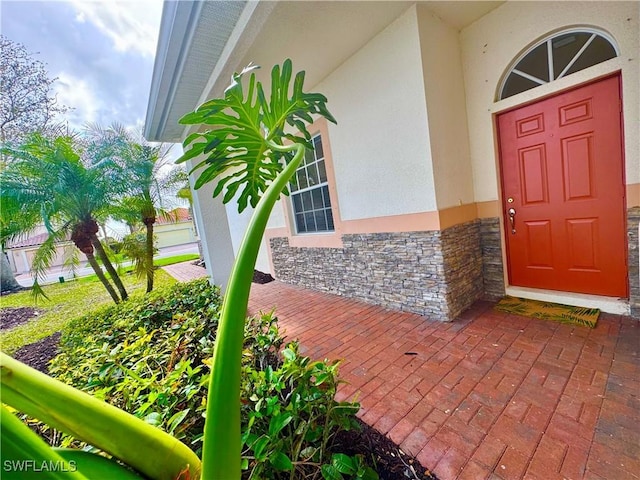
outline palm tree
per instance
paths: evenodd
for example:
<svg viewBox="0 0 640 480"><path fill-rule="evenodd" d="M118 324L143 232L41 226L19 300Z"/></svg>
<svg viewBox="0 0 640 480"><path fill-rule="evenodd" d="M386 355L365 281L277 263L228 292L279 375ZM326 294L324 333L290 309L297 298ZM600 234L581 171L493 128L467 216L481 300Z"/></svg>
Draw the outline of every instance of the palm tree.
<svg viewBox="0 0 640 480"><path fill-rule="evenodd" d="M35 254L32 268L34 273L34 294L42 293L38 281L51 263L56 251L56 242L70 238L77 248L86 255L88 262L113 299L117 303L128 298L127 292L97 236L98 222L106 218L110 207L116 200L123 186L116 181L122 177L116 164L105 157L98 161L89 162L81 157L82 153L74 136L61 136L51 140L37 133L28 136L26 140L15 148L4 148L4 153L13 159L0 174L3 202L30 213L33 220L33 212L38 209L40 220L47 227L48 237ZM96 259L95 253L100 258L115 286L110 283Z"/></svg>
<svg viewBox="0 0 640 480"><path fill-rule="evenodd" d="M170 217L170 207L167 203L183 185L186 174L181 167L171 168L172 162L169 156L171 145L163 144L152 145L141 137L137 138L122 125L114 124L105 130L97 125L90 125L88 131L94 142L102 149L109 152L111 158L119 163L120 169L126 176L119 181L127 185L126 193L112 211L112 216L129 224L143 224L146 233L144 258L138 258L136 271L146 273L148 293L153 289L154 276L153 257L155 252L154 243L154 226L159 216Z"/></svg>
<svg viewBox="0 0 640 480"><path fill-rule="evenodd" d="M22 205L9 198L4 195L0 194L0 244L1 248L0 259L0 290L3 292L19 290L23 288L16 280L8 260L5 250L7 242L19 240L38 225L40 217L38 209L29 204Z"/></svg>

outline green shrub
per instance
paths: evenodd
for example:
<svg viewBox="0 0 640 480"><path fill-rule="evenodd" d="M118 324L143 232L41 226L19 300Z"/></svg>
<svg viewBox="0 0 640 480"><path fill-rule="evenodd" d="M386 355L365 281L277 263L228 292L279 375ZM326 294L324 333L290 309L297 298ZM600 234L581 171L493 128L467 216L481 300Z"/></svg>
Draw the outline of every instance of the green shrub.
<svg viewBox="0 0 640 480"><path fill-rule="evenodd" d="M331 363L314 361L299 354L297 342L287 344L282 353L284 360L279 368L273 369L269 364L264 370L256 370L250 364L243 367L242 398L242 415L243 469L249 469L250 478L318 478L319 466L323 466L322 475L328 479L342 479L341 473L352 474L357 478L378 478L374 471L363 465L361 469L350 467L359 464L361 460L342 455L349 466L348 470L334 467L331 453L332 439L339 430L350 430L358 427L354 416L359 409L359 404L347 402L336 402L334 398L338 384L338 362Z"/></svg>
<svg viewBox="0 0 640 480"><path fill-rule="evenodd" d="M59 354L52 362L50 372L54 377L103 399L174 435L200 454L210 365L221 302L219 290L203 279L159 289L144 296L132 298L127 302L110 306L70 322L63 333ZM299 354L297 343L288 344L278 355L283 343L274 314L270 312L250 319L245 324L243 359L242 405L243 477L252 479L315 478L340 479L344 473L349 478L376 478L360 459L337 455L331 449L332 440L338 429L356 428L354 417L359 408L359 404L334 401L338 381L338 363L315 362ZM66 436L61 443L68 446L74 440ZM43 432L50 440L59 438L50 432Z"/></svg>

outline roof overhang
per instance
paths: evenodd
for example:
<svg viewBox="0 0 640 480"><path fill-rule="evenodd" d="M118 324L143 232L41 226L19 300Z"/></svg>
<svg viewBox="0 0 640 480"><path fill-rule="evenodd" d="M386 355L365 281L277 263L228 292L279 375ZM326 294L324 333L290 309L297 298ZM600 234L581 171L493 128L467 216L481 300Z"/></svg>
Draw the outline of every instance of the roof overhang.
<svg viewBox="0 0 640 480"><path fill-rule="evenodd" d="M180 117L194 109L210 77L212 65L216 65L247 3L243 1L165 1L161 20L160 31L144 131L145 138L150 141L180 142L184 128L177 123Z"/></svg>
<svg viewBox="0 0 640 480"><path fill-rule="evenodd" d="M305 19L303 8L311 9L315 3L323 4L325 22L331 22L330 9L354 9L353 5L363 5L370 2L293 2L228 0L210 1L165 1L144 131L145 138L150 141L181 142L186 131L177 121L185 114L193 110L211 94L220 95L240 62L255 44L260 44L261 32L272 40L285 28L291 31L289 36L305 41L304 31L296 32L300 22L282 20L289 15ZM385 26L397 16L399 10L408 8L413 2L376 2L378 15L374 17L369 16L365 22L354 20L347 39L340 39L339 47L345 50L344 55L331 58L316 58L317 62L325 60L324 67L336 66L364 43L375 29ZM459 31L498 6L504 1L425 1L434 13ZM307 69L309 83L313 83L313 65Z"/></svg>

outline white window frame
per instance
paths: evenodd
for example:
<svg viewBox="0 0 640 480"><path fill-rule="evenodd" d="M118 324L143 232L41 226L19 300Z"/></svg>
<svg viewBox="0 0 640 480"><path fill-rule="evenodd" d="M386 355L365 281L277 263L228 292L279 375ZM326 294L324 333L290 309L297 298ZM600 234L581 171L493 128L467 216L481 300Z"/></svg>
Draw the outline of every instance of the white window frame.
<svg viewBox="0 0 640 480"><path fill-rule="evenodd" d="M613 48L617 57L621 55L617 44L613 38L607 33L599 29L591 27L576 27L555 32L536 42L529 47L514 60L504 74L499 86L497 100L499 101L509 97L503 97L504 90L508 79L513 73L540 85L547 84L564 77L567 72L584 52L597 36L599 36L606 40ZM554 75L553 60L553 54L552 41L558 37L573 33L589 33L591 36L558 75ZM548 71L549 81L547 81L521 71L515 68L522 60L534 50L545 43L547 45ZM522 93L536 87L532 87L519 93Z"/></svg>
<svg viewBox="0 0 640 480"><path fill-rule="evenodd" d="M317 169L319 183L315 185L309 186L293 190L292 184L289 185L290 195L290 206L292 227L296 235L305 235L328 234L335 233L335 219L333 215L332 204L330 196L329 175L327 171L327 161L322 134L319 132L311 136L311 141L314 145L313 153L314 161L307 163L304 160L302 165L297 169L295 174L297 183L298 171L311 165L318 165L321 161L324 162L325 174L325 180L320 182L320 174ZM301 196L305 193L324 188L326 191L326 197L322 191L323 205L322 209L313 208L309 210L303 207L302 211L296 211L295 205L294 196ZM314 230L299 231L298 224L297 215L313 212L317 212L323 209L327 228L325 229L317 229L317 224ZM322 146L322 157L318 156L315 146L316 138ZM332 228L329 228L329 215L331 218L331 224ZM308 180L310 178L305 174ZM325 204L328 200L328 205Z"/></svg>

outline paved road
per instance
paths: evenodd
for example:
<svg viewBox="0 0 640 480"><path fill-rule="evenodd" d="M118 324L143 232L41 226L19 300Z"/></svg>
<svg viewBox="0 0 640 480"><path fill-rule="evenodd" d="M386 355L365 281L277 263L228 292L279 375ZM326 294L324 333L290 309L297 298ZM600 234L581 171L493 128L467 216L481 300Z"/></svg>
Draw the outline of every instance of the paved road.
<svg viewBox="0 0 640 480"><path fill-rule="evenodd" d="M197 243L190 243L188 244L162 248L155 258L163 258L178 255L194 253L198 255L198 250ZM67 280L74 278L74 274L65 267L56 267L49 270L46 275L44 281L39 282L44 285L59 282L60 276ZM19 284L25 287L29 287L33 285L33 279L30 273L17 275L16 279ZM75 273L75 278L93 275L95 271L90 267L83 267L77 269ZM128 266L132 262L125 262L122 266Z"/></svg>

